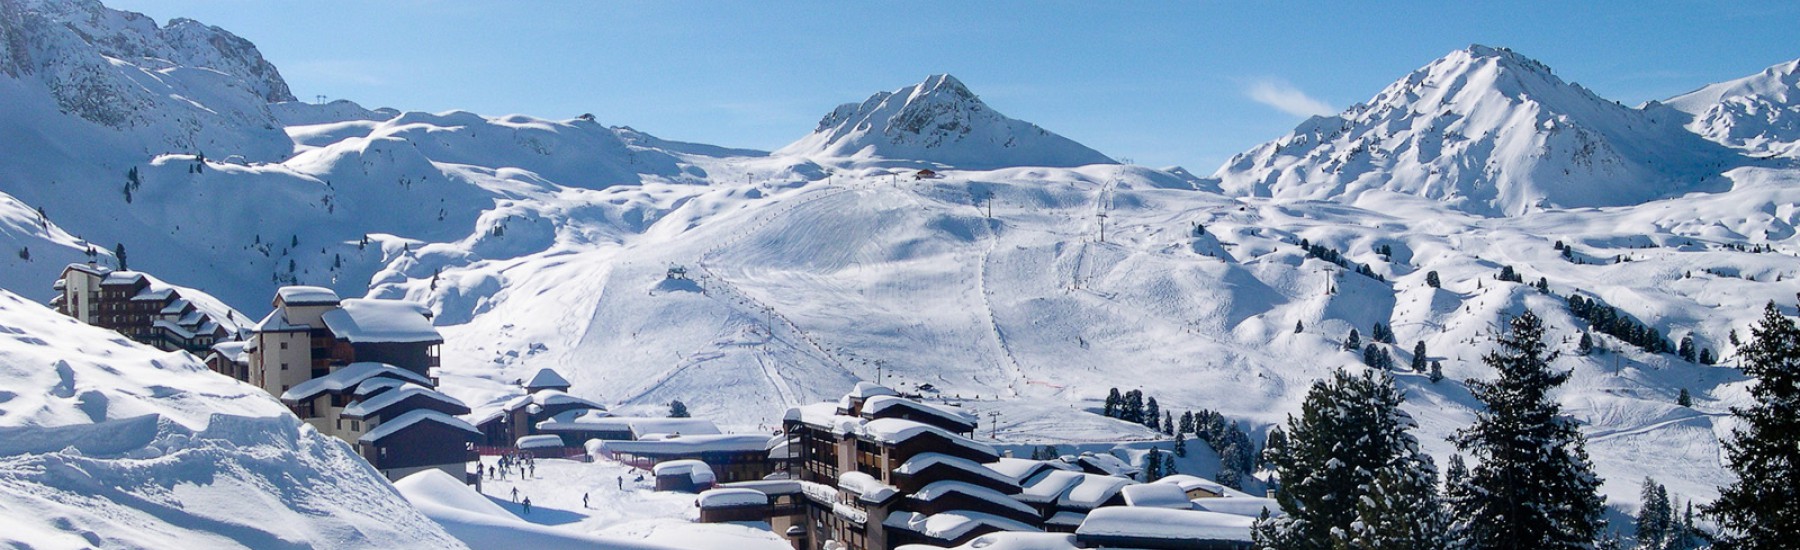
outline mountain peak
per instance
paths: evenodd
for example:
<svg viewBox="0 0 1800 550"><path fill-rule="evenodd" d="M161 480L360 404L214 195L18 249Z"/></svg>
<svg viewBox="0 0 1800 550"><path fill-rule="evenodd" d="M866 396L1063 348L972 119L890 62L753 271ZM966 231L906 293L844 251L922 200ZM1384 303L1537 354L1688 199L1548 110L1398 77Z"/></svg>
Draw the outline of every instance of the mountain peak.
<svg viewBox="0 0 1800 550"><path fill-rule="evenodd" d="M1792 60L1771 66L1755 74L1706 86L1692 92L1666 100L1664 104L1693 116L1688 128L1712 141L1757 155L1774 155L1800 159L1800 60Z"/></svg>
<svg viewBox="0 0 1800 550"><path fill-rule="evenodd" d="M845 103L824 116L811 134L780 150L778 154L922 161L964 168L982 169L1016 166L1074 166L1117 162L1094 150L1025 121L1008 118L989 107L960 80L948 74L934 74L920 82L891 92L879 92L860 103Z"/></svg>
<svg viewBox="0 0 1800 550"><path fill-rule="evenodd" d="M1545 207L1607 206L1634 203L1704 186L1709 173L1702 167L1715 166L1728 154L1687 132L1664 109L1633 110L1556 76L1549 66L1511 50L1476 44L1440 57L1391 84L1367 102L1353 106L1338 116L1309 119L1287 136L1234 157L1215 174L1225 188L1238 193L1316 198L1352 197L1374 189L1439 199L1471 212L1489 215L1513 215Z"/></svg>

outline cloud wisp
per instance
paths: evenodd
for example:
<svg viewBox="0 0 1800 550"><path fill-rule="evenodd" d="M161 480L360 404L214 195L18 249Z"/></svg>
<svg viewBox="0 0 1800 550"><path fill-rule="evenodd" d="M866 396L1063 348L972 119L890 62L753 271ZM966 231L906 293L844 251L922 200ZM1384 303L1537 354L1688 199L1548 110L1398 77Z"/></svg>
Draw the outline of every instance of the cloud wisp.
<svg viewBox="0 0 1800 550"><path fill-rule="evenodd" d="M1255 101L1296 116L1324 116L1334 114L1338 111L1325 102L1309 96L1303 91L1284 81L1276 79L1264 78L1249 83L1244 90L1245 95Z"/></svg>

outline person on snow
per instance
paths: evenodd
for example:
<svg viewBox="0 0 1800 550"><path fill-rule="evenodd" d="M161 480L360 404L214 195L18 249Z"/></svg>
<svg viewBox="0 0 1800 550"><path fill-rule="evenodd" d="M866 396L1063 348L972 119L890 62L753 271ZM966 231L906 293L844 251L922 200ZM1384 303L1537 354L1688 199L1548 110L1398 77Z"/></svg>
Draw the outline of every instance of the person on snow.
<svg viewBox="0 0 1800 550"><path fill-rule="evenodd" d="M517 503L519 500L519 492L517 487L513 487L511 493L511 498L514 503Z"/></svg>
<svg viewBox="0 0 1800 550"><path fill-rule="evenodd" d="M589 508L589 494L584 492L583 497L583 509Z"/></svg>
<svg viewBox="0 0 1800 550"><path fill-rule="evenodd" d="M531 501L528 496L522 501L523 513L528 515L531 510Z"/></svg>

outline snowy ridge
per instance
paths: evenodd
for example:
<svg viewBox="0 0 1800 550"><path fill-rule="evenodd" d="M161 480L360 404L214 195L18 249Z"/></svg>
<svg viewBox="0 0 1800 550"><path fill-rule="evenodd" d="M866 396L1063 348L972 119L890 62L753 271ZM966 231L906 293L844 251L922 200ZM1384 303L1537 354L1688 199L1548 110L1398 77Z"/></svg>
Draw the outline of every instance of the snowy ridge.
<svg viewBox="0 0 1800 550"><path fill-rule="evenodd" d="M1311 118L1288 135L1233 157L1214 175L1230 193L1297 198L1353 198L1374 189L1442 200L1462 210L1485 215L1514 215L1547 208L1629 205L1690 191L1722 189L1716 174L1738 161L1731 153L1683 129L1683 115L1654 105L1641 110L1624 107L1559 78L1545 65L1509 50L1476 45L1446 55L1385 88L1373 98L1336 116Z"/></svg>
<svg viewBox="0 0 1800 550"><path fill-rule="evenodd" d="M1011 119L995 111L953 76L941 74L928 77L925 81L890 92L879 92L861 103L845 103L821 119L813 133L781 149L775 154L820 157L846 157L925 161L963 168L995 168L1011 166L1072 166L1117 163L1109 157L1028 122Z"/></svg>
<svg viewBox="0 0 1800 550"><path fill-rule="evenodd" d="M1686 127L1710 140L1754 154L1800 158L1800 59L1772 66L1756 74L1703 87L1695 91L1666 100L1665 104L1695 117Z"/></svg>
<svg viewBox="0 0 1800 550"><path fill-rule="evenodd" d="M0 518L0 544L39 547L175 547L264 548L296 545L323 548L462 547L397 496L380 476L341 442L321 435L305 425L259 389L210 372L189 354L161 352L63 316L0 290L0 425Z"/></svg>

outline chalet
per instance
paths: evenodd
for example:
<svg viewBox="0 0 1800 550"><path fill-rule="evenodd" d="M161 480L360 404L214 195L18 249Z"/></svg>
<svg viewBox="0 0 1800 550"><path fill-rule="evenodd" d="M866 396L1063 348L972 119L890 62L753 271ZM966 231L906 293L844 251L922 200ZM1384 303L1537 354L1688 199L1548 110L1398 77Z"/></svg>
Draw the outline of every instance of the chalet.
<svg viewBox="0 0 1800 550"><path fill-rule="evenodd" d="M541 389L531 393L515 397L496 407L489 408L474 417L474 423L482 433L481 445L507 447L514 446L520 438L546 433L537 427L547 421L557 420L549 424L556 435L563 436L564 446L579 448L586 439L600 437L593 432L580 429L588 425L581 420L611 416L601 404L554 389Z"/></svg>
<svg viewBox="0 0 1800 550"><path fill-rule="evenodd" d="M58 293L49 304L58 311L85 323L116 331L136 341L168 351L187 351L198 356L208 355L213 344L243 339L245 332L236 313L212 297L190 289L179 289L141 272L114 270L89 263L68 265L53 286Z"/></svg>
<svg viewBox="0 0 1800 550"><path fill-rule="evenodd" d="M571 384L555 370L548 368L541 368L522 386L527 393L535 393L542 390L553 390L566 392L571 388Z"/></svg>
<svg viewBox="0 0 1800 550"><path fill-rule="evenodd" d="M204 362L210 370L229 376L240 381L249 381L249 354L244 350L248 343L244 341L228 341L214 344L210 352L206 355Z"/></svg>
<svg viewBox="0 0 1800 550"><path fill-rule="evenodd" d="M251 382L278 396L298 416L318 430L351 443L363 457L392 480L426 469L438 469L467 480L467 463L475 459L473 444L482 433L458 416L472 413L467 405L436 390L435 370L442 338L432 325L429 311L417 304L397 300L341 299L328 288L293 286L278 290L272 312L257 324L251 337L232 358L229 346L213 350L221 362L242 360Z"/></svg>
<svg viewBox="0 0 1800 550"><path fill-rule="evenodd" d="M770 458L771 447L785 446L785 439L758 434L707 434L693 435L670 433L666 434L648 434L644 438L633 440L612 440L592 439L588 441L586 447L590 456L604 457L640 468L650 469L660 463L677 460L699 460L709 465L719 480L725 482L761 480L776 472L777 461Z"/></svg>
<svg viewBox="0 0 1800 550"><path fill-rule="evenodd" d="M818 550L831 541L848 550L887 549L910 543L955 545L982 534L998 531L1040 531L1037 510L1013 497L1022 490L1012 478L983 466L1000 458L994 448L969 438L975 427L975 416L959 409L903 399L889 388L862 382L836 403L823 403L790 409L783 422L789 457L788 478L802 483L805 503L794 517L770 521L802 527L788 538L803 548Z"/></svg>

